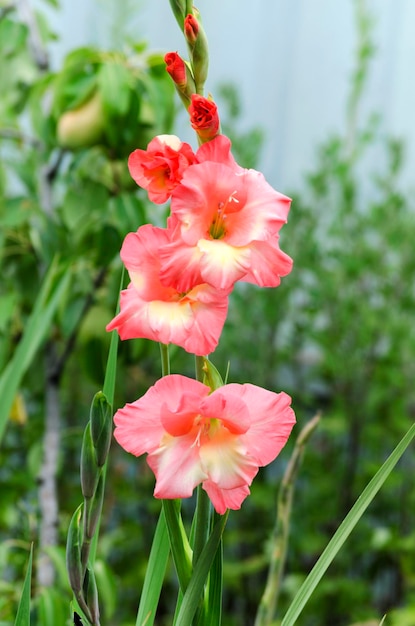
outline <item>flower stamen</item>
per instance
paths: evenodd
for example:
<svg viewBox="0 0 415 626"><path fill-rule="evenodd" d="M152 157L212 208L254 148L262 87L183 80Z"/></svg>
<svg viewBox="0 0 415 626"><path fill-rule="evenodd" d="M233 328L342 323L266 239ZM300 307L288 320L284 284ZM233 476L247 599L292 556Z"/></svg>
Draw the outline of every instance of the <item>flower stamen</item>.
<svg viewBox="0 0 415 626"><path fill-rule="evenodd" d="M225 222L226 220L226 211L230 203L234 202L239 204L239 200L234 196L237 192L235 189L229 196L225 202L219 202L218 205L217 211L209 229L209 235L214 239L221 239L225 236L226 232Z"/></svg>

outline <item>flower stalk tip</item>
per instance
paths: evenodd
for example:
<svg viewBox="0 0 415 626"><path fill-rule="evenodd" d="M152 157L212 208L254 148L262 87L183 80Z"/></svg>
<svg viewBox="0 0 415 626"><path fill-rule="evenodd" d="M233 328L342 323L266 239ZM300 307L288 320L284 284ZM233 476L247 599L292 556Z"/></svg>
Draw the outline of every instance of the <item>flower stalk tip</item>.
<svg viewBox="0 0 415 626"><path fill-rule="evenodd" d="M197 93L202 95L208 72L209 58L207 37L201 23L199 13L194 7L193 13L189 13L185 18L183 27L184 35L188 45L190 56L192 69L196 86Z"/></svg>

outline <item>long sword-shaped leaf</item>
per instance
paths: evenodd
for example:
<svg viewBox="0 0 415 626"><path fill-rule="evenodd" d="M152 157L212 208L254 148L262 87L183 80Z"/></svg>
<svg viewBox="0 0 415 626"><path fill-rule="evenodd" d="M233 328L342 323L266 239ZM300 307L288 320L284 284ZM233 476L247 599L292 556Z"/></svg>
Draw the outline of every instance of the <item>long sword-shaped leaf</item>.
<svg viewBox="0 0 415 626"><path fill-rule="evenodd" d="M380 489L400 458L415 436L415 425L414 423L369 483L341 524L298 592L282 621L281 626L293 626L319 582L361 517Z"/></svg>
<svg viewBox="0 0 415 626"><path fill-rule="evenodd" d="M216 523L208 540L199 557L183 599L175 624L175 626L189 626L192 622L194 616L199 606L206 580L215 558L217 551L221 544L222 535L226 524L228 513L222 515Z"/></svg>
<svg viewBox="0 0 415 626"><path fill-rule="evenodd" d="M136 622L136 626L152 626L154 621L164 578L170 551L170 545L164 513L162 510L157 525L151 550L139 606Z"/></svg>
<svg viewBox="0 0 415 626"><path fill-rule="evenodd" d="M30 608L31 586L32 565L33 551L33 545L31 547L28 565L24 583L22 593L19 604L14 626L30 626Z"/></svg>
<svg viewBox="0 0 415 626"><path fill-rule="evenodd" d="M59 277L63 268L58 266L58 262L54 261L46 274L43 284L25 329L21 340L10 362L0 376L0 443L9 416L13 401L23 377L30 365L37 351L45 339L50 328L51 322L63 295L68 286L70 278L70 272L66 271Z"/></svg>

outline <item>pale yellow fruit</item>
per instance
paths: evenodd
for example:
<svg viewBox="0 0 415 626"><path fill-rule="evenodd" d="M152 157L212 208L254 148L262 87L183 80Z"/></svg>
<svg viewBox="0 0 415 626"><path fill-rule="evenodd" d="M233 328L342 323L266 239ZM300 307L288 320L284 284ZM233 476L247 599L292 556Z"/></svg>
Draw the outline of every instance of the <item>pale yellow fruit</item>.
<svg viewBox="0 0 415 626"><path fill-rule="evenodd" d="M98 91L91 98L79 107L70 111L65 112L59 119L57 127L57 136L58 142L62 147L74 150L75 149L87 147L97 144L102 139L104 127L104 117L101 97Z"/></svg>

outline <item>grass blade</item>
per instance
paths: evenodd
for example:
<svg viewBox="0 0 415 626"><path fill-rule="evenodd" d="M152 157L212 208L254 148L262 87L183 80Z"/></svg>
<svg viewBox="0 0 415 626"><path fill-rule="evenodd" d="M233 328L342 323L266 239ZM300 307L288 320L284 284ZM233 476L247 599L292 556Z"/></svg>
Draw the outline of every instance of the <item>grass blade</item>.
<svg viewBox="0 0 415 626"><path fill-rule="evenodd" d="M30 626L30 609L31 587L32 564L33 554L33 544L31 547L28 565L24 583L22 593L19 604L14 626Z"/></svg>
<svg viewBox="0 0 415 626"><path fill-rule="evenodd" d="M23 377L31 363L37 351L44 341L51 326L51 322L63 295L68 286L70 278L70 272L59 266L57 261L53 262L46 275L39 294L21 340L17 347L11 360L0 376L0 396L2 400L0 408L0 443L2 438L14 399Z"/></svg>
<svg viewBox="0 0 415 626"><path fill-rule="evenodd" d="M397 463L415 436L415 425L414 423L369 483L339 527L296 595L281 623L281 626L293 626L308 600L326 571L367 508L374 498Z"/></svg>

